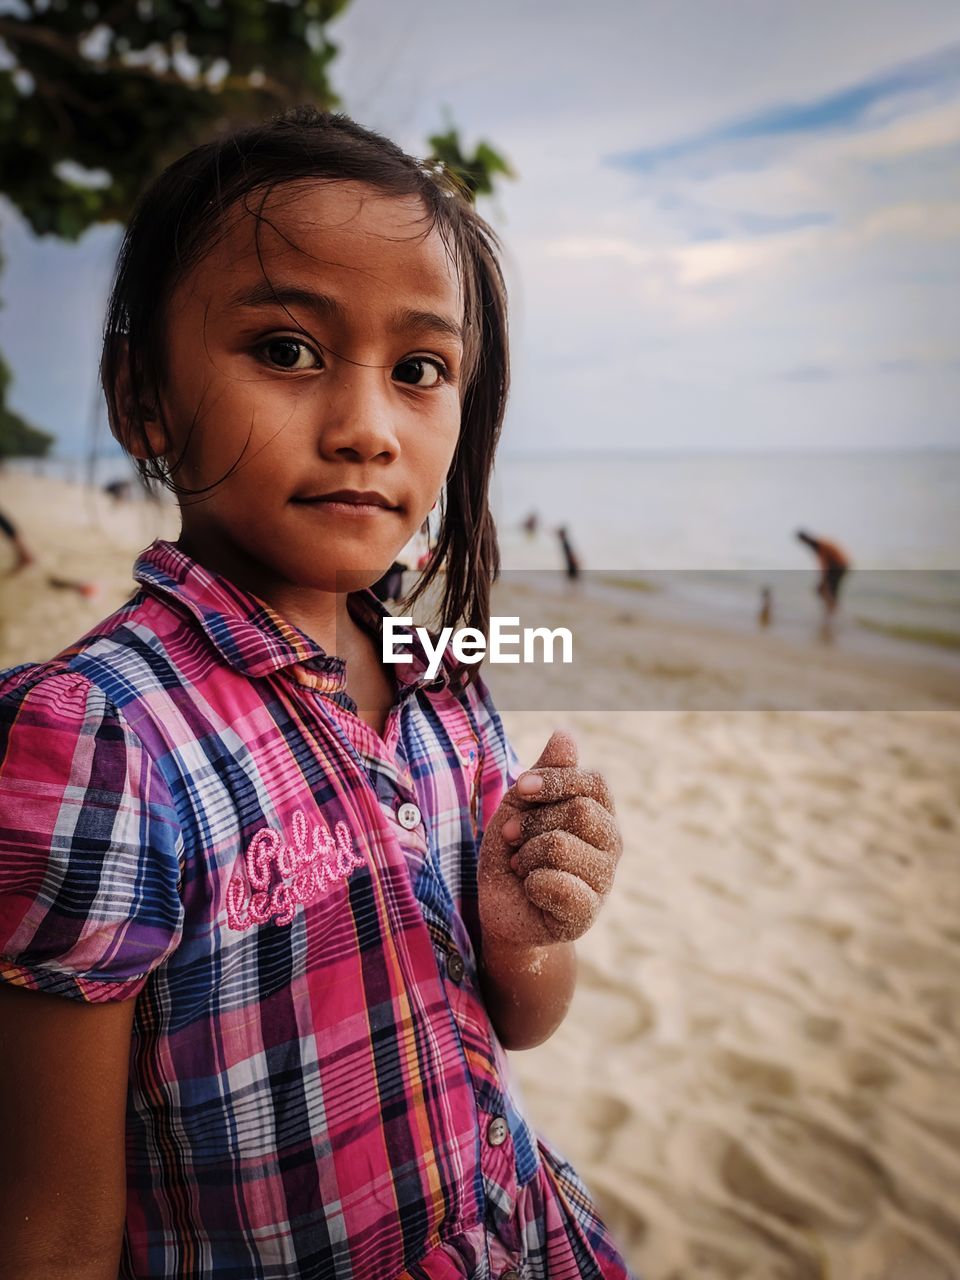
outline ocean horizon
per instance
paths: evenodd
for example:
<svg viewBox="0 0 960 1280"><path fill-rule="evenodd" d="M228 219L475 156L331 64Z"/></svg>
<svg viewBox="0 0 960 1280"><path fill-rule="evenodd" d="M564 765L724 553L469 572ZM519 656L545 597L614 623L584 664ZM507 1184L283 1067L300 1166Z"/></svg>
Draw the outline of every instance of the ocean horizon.
<svg viewBox="0 0 960 1280"><path fill-rule="evenodd" d="M798 527L841 544L851 559L852 571L844 584L842 622L848 641L865 647L892 644L939 661L956 659L960 646L960 450L921 448L906 450L655 452L530 457L507 453L499 456L490 497L499 530L503 570L561 574L564 561L556 530L563 524L594 591L604 575L617 575L600 589L625 591L634 602L642 591L646 609L709 619L728 627L754 627L761 588L773 590L778 629L801 637L811 633L819 615L814 557L795 537ZM97 485L133 475L132 465L119 452L12 462L7 469ZM531 515L538 524L532 537L522 526Z"/></svg>

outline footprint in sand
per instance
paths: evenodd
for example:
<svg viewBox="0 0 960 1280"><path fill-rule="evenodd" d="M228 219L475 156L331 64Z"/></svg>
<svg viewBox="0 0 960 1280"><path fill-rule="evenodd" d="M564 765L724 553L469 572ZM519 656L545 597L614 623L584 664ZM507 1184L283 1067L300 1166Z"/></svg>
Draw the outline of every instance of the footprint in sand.
<svg viewBox="0 0 960 1280"><path fill-rule="evenodd" d="M796 1075L787 1065L739 1049L727 1048L716 1052L714 1056L715 1065L734 1087L737 1094L759 1094L767 1096L790 1097L796 1093Z"/></svg>
<svg viewBox="0 0 960 1280"><path fill-rule="evenodd" d="M923 1227L891 1224L884 1228L864 1250L860 1261L859 1274L869 1276L870 1280L956 1280L959 1273L956 1257L945 1256L944 1248L939 1242L922 1238Z"/></svg>
<svg viewBox="0 0 960 1280"><path fill-rule="evenodd" d="M859 1090L866 1090L872 1092L883 1092L898 1080L898 1074L890 1065L888 1059L868 1050L855 1048L842 1055L840 1060L847 1078L852 1086Z"/></svg>
<svg viewBox="0 0 960 1280"><path fill-rule="evenodd" d="M927 1010L932 1021L937 1028L955 1035L960 1035L960 991L952 987L930 986L917 990L916 997L921 1007Z"/></svg>
<svg viewBox="0 0 960 1280"><path fill-rule="evenodd" d="M609 1157L611 1139L630 1119L633 1113L626 1103L609 1094L592 1092L578 1096L578 1118L584 1132L590 1135L592 1149L587 1157L591 1160L601 1161Z"/></svg>
<svg viewBox="0 0 960 1280"><path fill-rule="evenodd" d="M818 790L836 792L842 794L847 794L860 790L862 785L860 779L855 775L847 773L830 773L819 771L803 771L798 774L799 780L810 784Z"/></svg>
<svg viewBox="0 0 960 1280"><path fill-rule="evenodd" d="M778 1239L763 1229L766 1224L756 1226L738 1219L710 1235L701 1234L695 1227L688 1228L690 1237L687 1247L688 1261L680 1268L669 1272L664 1280L827 1280L819 1256L811 1256L786 1239Z"/></svg>
<svg viewBox="0 0 960 1280"><path fill-rule="evenodd" d="M721 1177L732 1194L781 1219L811 1229L836 1228L848 1231L862 1229L873 1213L884 1182L883 1172L864 1146L835 1134L829 1126L782 1114L768 1113L762 1129L757 1128L750 1142L731 1137L721 1165Z"/></svg>
<svg viewBox="0 0 960 1280"><path fill-rule="evenodd" d="M584 983L580 989L577 1007L577 1024L583 1033L602 1043L624 1044L648 1033L656 1022L653 1006L636 990Z"/></svg>
<svg viewBox="0 0 960 1280"><path fill-rule="evenodd" d="M808 1038L821 1045L832 1045L837 1043L843 1033L843 1023L837 1017L815 1014L810 1014L803 1019L802 1028Z"/></svg>

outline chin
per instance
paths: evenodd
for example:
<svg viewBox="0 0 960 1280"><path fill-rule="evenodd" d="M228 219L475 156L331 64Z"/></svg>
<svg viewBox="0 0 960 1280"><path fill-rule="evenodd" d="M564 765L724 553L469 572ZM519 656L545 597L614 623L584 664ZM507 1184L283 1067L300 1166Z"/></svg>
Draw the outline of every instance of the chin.
<svg viewBox="0 0 960 1280"><path fill-rule="evenodd" d="M336 580L335 590L339 593L346 592L354 592L370 587L381 578L390 566L389 564L381 568L375 569L348 569L338 570L335 576Z"/></svg>

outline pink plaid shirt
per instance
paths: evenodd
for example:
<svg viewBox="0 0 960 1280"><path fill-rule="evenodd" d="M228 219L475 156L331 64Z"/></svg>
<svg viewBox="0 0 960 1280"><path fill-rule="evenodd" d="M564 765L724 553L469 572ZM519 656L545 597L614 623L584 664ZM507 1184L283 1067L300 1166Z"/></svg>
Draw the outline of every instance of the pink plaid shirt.
<svg viewBox="0 0 960 1280"><path fill-rule="evenodd" d="M430 683L421 649L412 667L398 667L397 695L382 738L359 718L345 687L344 664L256 599L160 541L136 563L137 595L85 637L49 662L13 668L0 682L0 974L6 981L89 1002L136 998L127 1110L127 1216L120 1275L134 1279L349 1280L626 1277L628 1273L574 1170L532 1133L511 1088L508 1065L483 1005L478 982L477 850L482 830L519 768L482 681L455 695L448 666ZM376 632L385 612L369 591L349 597L353 617Z"/></svg>

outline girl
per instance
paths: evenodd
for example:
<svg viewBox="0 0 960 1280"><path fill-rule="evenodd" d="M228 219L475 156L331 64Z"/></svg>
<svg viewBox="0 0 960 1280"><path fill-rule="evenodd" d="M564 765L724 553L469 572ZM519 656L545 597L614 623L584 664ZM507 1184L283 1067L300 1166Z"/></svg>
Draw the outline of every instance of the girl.
<svg viewBox="0 0 960 1280"><path fill-rule="evenodd" d="M424 588L444 569L443 624L485 627L499 552L486 497L507 387L505 300L493 234L449 182L343 116L303 110L192 151L163 174L142 199L121 251L106 327L102 374L112 430L148 476L177 492L183 523L178 543L154 542L134 566L138 590L128 603L55 659L10 670L0 686L0 1089L5 1149L0 1204L6 1275L28 1280L202 1277L206 1280L626 1277L627 1272L573 1169L533 1135L516 1104L503 1050L542 1042L563 1019L574 987L573 940L588 927L609 887L621 844L604 779L578 768L572 740L554 733L532 772L521 775L482 680L450 662L429 682L422 647L407 668L380 662L381 607L370 589L439 500L443 520Z"/></svg>

